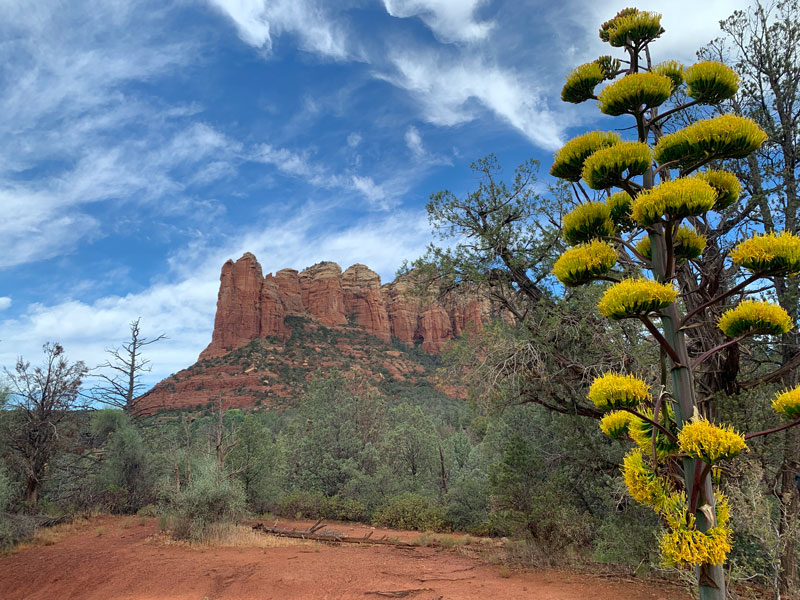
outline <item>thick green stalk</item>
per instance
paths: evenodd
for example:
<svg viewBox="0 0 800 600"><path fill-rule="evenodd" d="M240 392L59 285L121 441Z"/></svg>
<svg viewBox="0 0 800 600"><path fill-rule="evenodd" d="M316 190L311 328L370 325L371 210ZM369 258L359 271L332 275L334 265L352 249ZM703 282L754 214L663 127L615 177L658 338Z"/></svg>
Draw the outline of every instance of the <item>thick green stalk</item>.
<svg viewBox="0 0 800 600"><path fill-rule="evenodd" d="M662 331L665 339L675 351L679 362L670 358L672 389L674 400L673 407L679 428L694 415L697 405L687 346L684 332L680 330L681 316L678 311L676 302L661 311ZM700 600L725 600L726 595L724 573L721 565L703 564L696 568L699 590ZM651 229L649 234L652 252L652 268L656 280L663 283L671 281L673 276L671 265L667 264L667 251L663 227L659 225ZM698 483L702 487L698 490L695 516L698 529L705 532L716 524L701 508L707 506L711 508L710 514L715 515L715 503L712 478L709 470ZM694 458L683 458L684 480L687 499L692 499L695 486L696 471L702 468ZM653 187L653 176L651 171L644 176L644 188Z"/></svg>

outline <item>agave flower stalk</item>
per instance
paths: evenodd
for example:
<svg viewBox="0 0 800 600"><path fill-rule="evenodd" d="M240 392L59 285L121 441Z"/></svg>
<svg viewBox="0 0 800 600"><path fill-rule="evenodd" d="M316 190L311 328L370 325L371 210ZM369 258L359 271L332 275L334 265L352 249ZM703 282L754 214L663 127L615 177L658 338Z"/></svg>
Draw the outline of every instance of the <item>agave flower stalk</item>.
<svg viewBox="0 0 800 600"><path fill-rule="evenodd" d="M665 136L660 128L666 117L695 104L716 104L737 92L739 76L722 63L707 61L685 68L674 60L651 65L649 45L663 33L659 14L626 8L601 26L600 38L628 54L624 74L608 67L614 60L607 56L570 74L563 96L573 103L597 98L602 113L633 116L637 138L629 141L607 132L592 132L571 141L558 153L551 173L578 186L581 177L592 190L609 190L605 203L591 199L581 186L585 201L564 218L563 229L567 243L574 245L556 264L555 274L565 286L583 285L596 281L615 281L597 305L601 313L612 319L638 318L667 357L670 389L653 402L647 382L626 373L605 373L593 382L588 396L600 410L611 411L601 423L602 431L618 439L628 435L639 447L626 457L623 472L631 496L660 513L667 528L659 544L666 563L695 569L700 600L725 600L726 592L723 564L732 542L727 501L713 488L712 467L746 449L745 440L800 425L800 388L784 392L773 401L773 409L792 421L780 427L744 435L709 421L700 411L692 370L709 357L752 336L780 334L795 326L781 308L767 302L745 301L725 313L718 324L730 339L694 357L689 353L686 323L704 317L707 309L738 293L747 294L752 283L761 278L800 274L800 238L791 233L768 233L740 243L730 256L733 264L749 271L739 284L685 314L674 286L680 265L697 259L705 249L706 239L682 220L698 223L710 211L722 211L738 201L741 187L733 174L714 170L697 171L713 160L743 158L758 148L767 136L752 120L731 114L701 120ZM617 253L631 257L623 264L640 264L647 277L618 279L613 272L616 261L611 250L615 244ZM691 102L675 106L674 94L684 85ZM668 472L683 472L683 490L664 475ZM595 97L594 88L603 79L613 80L623 74ZM674 105L660 112L671 97ZM619 230L632 235L623 241Z"/></svg>

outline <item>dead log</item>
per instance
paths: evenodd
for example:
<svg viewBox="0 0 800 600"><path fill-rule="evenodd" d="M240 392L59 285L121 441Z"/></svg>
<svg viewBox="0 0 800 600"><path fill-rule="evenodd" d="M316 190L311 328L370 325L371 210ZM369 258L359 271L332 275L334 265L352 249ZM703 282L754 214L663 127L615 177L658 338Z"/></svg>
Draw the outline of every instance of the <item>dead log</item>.
<svg viewBox="0 0 800 600"><path fill-rule="evenodd" d="M418 545L408 542L403 542L399 540L383 537L376 539L371 538L373 531L362 537L345 536L335 532L320 531L325 527L320 518L313 526L306 530L286 529L276 527L277 521L274 526L270 527L260 523L253 526L253 530L271 535L331 543L348 543L382 545L389 545L397 547L413 548Z"/></svg>
<svg viewBox="0 0 800 600"><path fill-rule="evenodd" d="M375 595L384 597L395 598L402 598L422 592L429 591L435 591L431 588L418 588L414 589L391 591L371 591L365 592L365 595Z"/></svg>

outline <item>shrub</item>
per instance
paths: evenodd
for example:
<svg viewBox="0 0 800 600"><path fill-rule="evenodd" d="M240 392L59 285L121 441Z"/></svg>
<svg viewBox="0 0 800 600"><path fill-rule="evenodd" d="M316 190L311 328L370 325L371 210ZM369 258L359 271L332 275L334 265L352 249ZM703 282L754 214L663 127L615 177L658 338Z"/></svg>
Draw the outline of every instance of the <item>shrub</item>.
<svg viewBox="0 0 800 600"><path fill-rule="evenodd" d="M245 494L239 483L217 471L214 463L209 460L200 464L194 472L191 484L173 496L169 521L170 528L174 537L194 541L204 541L207 537L209 528L218 523L236 523L244 513L245 503Z"/></svg>
<svg viewBox="0 0 800 600"><path fill-rule="evenodd" d="M390 498L387 503L378 508L373 518L373 525L403 529L426 530L441 530L445 524L445 511L443 507L427 498L411 492L407 492Z"/></svg>
<svg viewBox="0 0 800 600"><path fill-rule="evenodd" d="M292 518L307 518L316 519L320 518L347 521L364 521L367 516L367 511L363 503L356 499L338 496L326 497L320 492L294 491L280 500L278 508L278 513L284 516Z"/></svg>

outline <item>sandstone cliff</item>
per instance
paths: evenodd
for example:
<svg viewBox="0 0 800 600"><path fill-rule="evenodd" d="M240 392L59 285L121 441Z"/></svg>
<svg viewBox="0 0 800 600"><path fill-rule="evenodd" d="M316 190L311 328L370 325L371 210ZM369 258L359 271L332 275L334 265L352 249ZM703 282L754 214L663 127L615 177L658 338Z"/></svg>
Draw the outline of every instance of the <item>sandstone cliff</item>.
<svg viewBox="0 0 800 600"><path fill-rule="evenodd" d="M226 262L222 269L214 329L211 343L200 355L200 361L222 356L254 339L269 337L287 338L291 332L285 318L289 316L307 317L323 326L334 327L351 324L360 326L368 333L386 342L396 339L409 346L419 345L427 352L438 353L449 340L461 334L470 323L478 327L489 317L489 302L476 297L463 297L443 305L420 300L410 295L408 282L402 279L382 286L378 274L361 264L353 265L343 272L335 262L322 262L300 272L288 268L263 277L261 266L254 255L246 252L239 260Z"/></svg>
<svg viewBox="0 0 800 600"><path fill-rule="evenodd" d="M145 414L178 409L198 410L221 398L227 408L276 408L300 398L308 381L332 370L357 374L394 393L403 388L416 390L435 385L433 376L438 360L436 355L453 336L460 336L471 323L478 328L491 316L487 300L465 293L442 304L413 297L407 277L382 285L378 274L358 263L343 271L334 262L322 262L300 272L289 268L265 276L255 256L246 252L239 260L226 262L222 269L212 341L195 364L166 379L138 399L138 410ZM464 390L449 388L439 390L447 396L463 396Z"/></svg>

